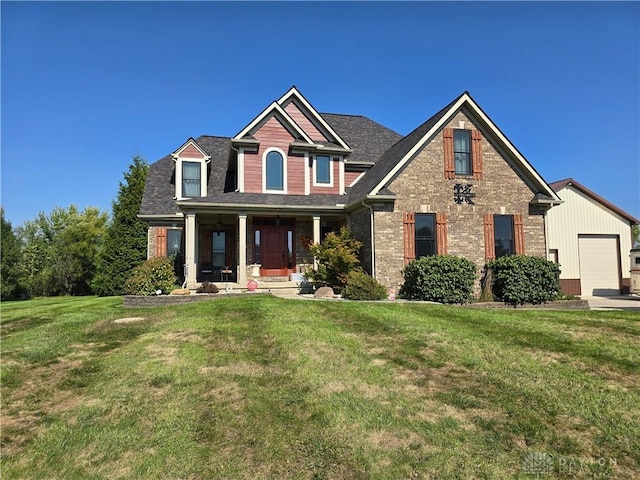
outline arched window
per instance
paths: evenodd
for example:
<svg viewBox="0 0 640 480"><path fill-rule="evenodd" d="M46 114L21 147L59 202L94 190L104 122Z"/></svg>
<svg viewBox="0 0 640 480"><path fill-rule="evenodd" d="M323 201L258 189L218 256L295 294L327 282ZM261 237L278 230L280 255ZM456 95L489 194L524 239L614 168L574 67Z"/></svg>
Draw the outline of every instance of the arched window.
<svg viewBox="0 0 640 480"><path fill-rule="evenodd" d="M267 153L265 163L265 182L266 190L277 190L281 191L284 190L284 158L282 154L275 150L273 150Z"/></svg>

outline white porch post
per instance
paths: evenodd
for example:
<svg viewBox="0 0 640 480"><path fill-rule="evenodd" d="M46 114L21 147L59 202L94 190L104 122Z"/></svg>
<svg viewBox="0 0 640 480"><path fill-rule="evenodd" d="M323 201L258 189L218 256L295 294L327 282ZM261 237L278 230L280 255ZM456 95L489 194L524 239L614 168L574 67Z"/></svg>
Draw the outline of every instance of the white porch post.
<svg viewBox="0 0 640 480"><path fill-rule="evenodd" d="M321 226L320 222L321 218L320 216L313 216L313 243L315 244L319 244L321 239L320 237L321 233ZM318 269L317 261L314 256L314 269Z"/></svg>
<svg viewBox="0 0 640 480"><path fill-rule="evenodd" d="M196 249L196 216L194 212L189 212L186 214L185 225L185 263L187 270L186 283L187 281L187 288L192 289L196 289L196 272L197 268L195 259L196 257L195 253Z"/></svg>
<svg viewBox="0 0 640 480"><path fill-rule="evenodd" d="M247 214L239 214L239 261L238 259L239 264L237 269L238 283L243 284L246 282L247 278Z"/></svg>

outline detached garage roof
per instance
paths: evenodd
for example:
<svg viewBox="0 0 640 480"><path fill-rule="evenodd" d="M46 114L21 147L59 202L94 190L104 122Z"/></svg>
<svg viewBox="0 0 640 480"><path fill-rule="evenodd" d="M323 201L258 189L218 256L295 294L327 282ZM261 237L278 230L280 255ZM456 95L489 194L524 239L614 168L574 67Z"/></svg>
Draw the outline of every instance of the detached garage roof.
<svg viewBox="0 0 640 480"><path fill-rule="evenodd" d="M630 224L640 224L640 220L631 215L605 199L572 178L566 179L550 183L550 187L556 192L567 186L571 186L598 202L607 208L630 222Z"/></svg>

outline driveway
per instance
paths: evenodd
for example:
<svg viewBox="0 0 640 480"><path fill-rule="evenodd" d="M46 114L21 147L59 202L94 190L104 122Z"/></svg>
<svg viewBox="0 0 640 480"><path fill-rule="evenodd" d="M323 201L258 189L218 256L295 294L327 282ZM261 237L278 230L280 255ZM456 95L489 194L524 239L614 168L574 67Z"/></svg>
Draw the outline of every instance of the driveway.
<svg viewBox="0 0 640 480"><path fill-rule="evenodd" d="M625 295L623 296L581 296L580 299L587 300L591 310L628 310L640 312L640 296L634 295Z"/></svg>

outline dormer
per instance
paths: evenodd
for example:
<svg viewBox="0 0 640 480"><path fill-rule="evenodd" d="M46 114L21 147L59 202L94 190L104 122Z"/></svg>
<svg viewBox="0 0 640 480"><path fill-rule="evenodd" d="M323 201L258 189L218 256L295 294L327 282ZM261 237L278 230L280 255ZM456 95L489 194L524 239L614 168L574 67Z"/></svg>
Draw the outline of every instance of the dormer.
<svg viewBox="0 0 640 480"><path fill-rule="evenodd" d="M207 154L197 143L192 137L172 154L171 154L176 164L175 171L175 196L178 200L187 198L206 197L208 180L207 169L207 164L211 161L211 156Z"/></svg>

